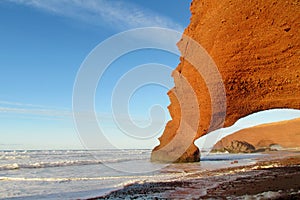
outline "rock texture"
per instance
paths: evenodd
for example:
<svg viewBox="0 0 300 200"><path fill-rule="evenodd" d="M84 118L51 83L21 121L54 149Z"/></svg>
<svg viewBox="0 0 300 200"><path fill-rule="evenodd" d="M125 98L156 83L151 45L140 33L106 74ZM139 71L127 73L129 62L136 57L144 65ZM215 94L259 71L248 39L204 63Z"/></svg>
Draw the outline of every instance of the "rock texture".
<svg viewBox="0 0 300 200"><path fill-rule="evenodd" d="M175 81L175 87L168 93L171 102L169 109L172 119L167 124L163 134L159 139L161 144L153 149L151 161L179 162L188 162L199 161L200 152L194 144L194 140L215 129L232 125L240 118L259 111L274 108L300 108L300 4L300 0L286 0L282 1L268 0L255 0L251 1L235 0L194 0L191 5L192 16L189 25L184 32L184 36L178 45L182 55L180 63L172 75ZM215 93L209 89L216 85L216 81L209 74L204 76L195 67L188 57L193 58L201 57L198 51L194 51L190 42L191 39L197 41L206 50L213 60L221 76L221 80L224 85L226 95L225 102L216 102L220 106L225 106L225 112L214 109L216 104L212 100ZM198 102L199 116L191 115L183 122L182 115L197 108L189 106L189 98L178 98L178 91L187 95L191 94L182 86L183 80L187 81L196 95ZM209 64L203 60L204 69L209 70ZM185 129L181 126L184 122L185 126L191 129ZM198 128L193 128L196 120ZM207 82L211 82L209 87Z"/></svg>
<svg viewBox="0 0 300 200"><path fill-rule="evenodd" d="M247 142L243 141L233 140L230 144L224 147L224 150L230 153L251 153L255 151L255 147L251 144L250 144Z"/></svg>
<svg viewBox="0 0 300 200"><path fill-rule="evenodd" d="M232 141L238 140L242 140L253 145L257 150L262 149L274 149L274 145L279 145L283 148L300 148L300 118L291 120L262 125L242 130L225 137L216 144L212 149L219 150L231 145Z"/></svg>

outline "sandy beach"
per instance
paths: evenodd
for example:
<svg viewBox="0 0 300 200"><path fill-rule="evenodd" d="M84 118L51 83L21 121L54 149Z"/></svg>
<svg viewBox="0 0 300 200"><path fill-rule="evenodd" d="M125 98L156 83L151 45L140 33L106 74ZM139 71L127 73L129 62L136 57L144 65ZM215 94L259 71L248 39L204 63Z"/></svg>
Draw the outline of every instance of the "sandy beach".
<svg viewBox="0 0 300 200"><path fill-rule="evenodd" d="M222 169L202 172L191 175L188 175L180 180L164 182L153 182L137 183L125 186L124 188L110 193L104 196L89 199L91 200L100 199L300 199L300 152L294 152L291 154L284 154L283 158L272 157L267 160L256 162L258 163L252 165L235 167L233 162L233 167Z"/></svg>

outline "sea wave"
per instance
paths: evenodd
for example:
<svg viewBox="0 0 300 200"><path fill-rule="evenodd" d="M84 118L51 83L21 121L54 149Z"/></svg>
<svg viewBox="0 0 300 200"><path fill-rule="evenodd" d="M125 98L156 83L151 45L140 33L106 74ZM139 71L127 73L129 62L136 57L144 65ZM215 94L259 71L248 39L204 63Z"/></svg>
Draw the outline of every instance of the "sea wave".
<svg viewBox="0 0 300 200"><path fill-rule="evenodd" d="M121 179L132 178L131 176L125 177L127 176L116 176L98 177L40 177L36 178L22 177L8 177L2 176L1 178L0 176L0 181L29 181L33 182L37 181L48 182L62 182L75 181L79 181L98 180L106 180Z"/></svg>
<svg viewBox="0 0 300 200"><path fill-rule="evenodd" d="M1 157L0 155L0 160L17 160L28 159L31 157L27 155L2 155Z"/></svg>
<svg viewBox="0 0 300 200"><path fill-rule="evenodd" d="M25 163L20 163L4 164L0 165L0 171L8 170L27 169L45 168L56 167L78 166L83 165L91 165L102 164L117 163L135 160L144 160L144 158L120 158L120 159L100 160L67 160L51 162L45 162Z"/></svg>

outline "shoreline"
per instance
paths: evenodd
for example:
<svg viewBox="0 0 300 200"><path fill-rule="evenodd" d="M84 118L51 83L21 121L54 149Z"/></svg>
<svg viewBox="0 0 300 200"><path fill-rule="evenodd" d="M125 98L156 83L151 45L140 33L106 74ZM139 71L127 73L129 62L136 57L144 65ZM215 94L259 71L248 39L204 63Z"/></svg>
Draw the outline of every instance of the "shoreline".
<svg viewBox="0 0 300 200"><path fill-rule="evenodd" d="M300 198L300 152L292 152L291 156L288 154L281 158L276 157L272 159L272 156L267 160L259 161L255 164L244 166L235 166L227 168L209 171L197 172L186 176L179 180L164 182L154 182L136 183L128 185L121 189L113 191L105 195L98 197L90 198L87 200L108 199L124 199L126 198L133 199L215 199L243 199L246 197L259 198L257 197L275 199L279 198L282 199Z"/></svg>

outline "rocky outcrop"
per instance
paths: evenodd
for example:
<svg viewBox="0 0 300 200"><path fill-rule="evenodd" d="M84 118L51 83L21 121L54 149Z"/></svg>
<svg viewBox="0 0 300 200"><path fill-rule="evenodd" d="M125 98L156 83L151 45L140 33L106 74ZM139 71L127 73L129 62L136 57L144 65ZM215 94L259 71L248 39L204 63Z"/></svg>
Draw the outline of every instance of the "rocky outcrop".
<svg viewBox="0 0 300 200"><path fill-rule="evenodd" d="M248 143L244 141L232 140L234 141L231 141L230 145L223 147L224 151L226 151L230 153L251 153L255 151L255 147L251 144Z"/></svg>
<svg viewBox="0 0 300 200"><path fill-rule="evenodd" d="M283 1L265 0L244 1L240 0L194 0L191 5L191 21L178 45L182 55L180 63L173 73L175 87L168 93L171 103L169 109L172 119L167 124L163 134L159 139L161 144L152 151L151 161L182 162L199 161L200 154L198 149L194 144L195 140L213 130L231 125L240 118L259 111L274 108L300 108L300 4L300 0L287 0ZM194 45L195 41L202 45L209 57L198 47ZM196 96L197 107L191 98ZM217 71L212 70L216 65ZM198 116L196 110L200 111Z"/></svg>
<svg viewBox="0 0 300 200"><path fill-rule="evenodd" d="M253 145L256 150L263 149L271 149L269 150L275 149L279 150L280 148L275 147L290 148L300 148L300 118L297 119L291 120L262 125L250 128L244 129L225 137L216 144L213 148L213 150L221 150L231 145L232 141L238 140L242 140Z"/></svg>

